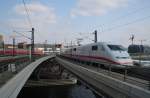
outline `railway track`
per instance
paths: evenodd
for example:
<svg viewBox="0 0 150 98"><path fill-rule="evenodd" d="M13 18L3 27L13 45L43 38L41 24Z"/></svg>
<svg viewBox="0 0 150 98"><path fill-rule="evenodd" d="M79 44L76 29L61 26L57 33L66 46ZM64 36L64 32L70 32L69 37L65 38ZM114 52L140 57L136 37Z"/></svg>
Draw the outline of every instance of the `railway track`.
<svg viewBox="0 0 150 98"><path fill-rule="evenodd" d="M79 62L72 59L64 58L66 59L77 64L85 67L90 66L92 66L90 68L94 67L98 70L102 70L100 69L113 72L128 76L137 78L142 79L148 81L150 81L150 68L144 68L136 67L128 69L113 69L107 68L103 66L95 65L97 64L88 63L84 61L81 61Z"/></svg>
<svg viewBox="0 0 150 98"><path fill-rule="evenodd" d="M114 72L113 68L112 71L109 71L108 68L104 68L104 69L99 67L88 65L73 61L74 60L70 60L66 59L67 61L71 63L82 67L88 69L86 70L90 70L96 73L99 73L112 78L122 81L127 83L132 84L145 89L150 90L150 82L146 80L134 77L127 75L122 74L118 72ZM121 69L120 72L122 72Z"/></svg>

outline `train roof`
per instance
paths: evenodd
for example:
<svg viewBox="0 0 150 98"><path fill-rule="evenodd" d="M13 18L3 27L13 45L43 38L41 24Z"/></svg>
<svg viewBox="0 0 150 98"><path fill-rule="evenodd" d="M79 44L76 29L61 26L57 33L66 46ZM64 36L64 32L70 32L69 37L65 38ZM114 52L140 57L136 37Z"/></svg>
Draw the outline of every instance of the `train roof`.
<svg viewBox="0 0 150 98"><path fill-rule="evenodd" d="M105 45L109 44L112 45L116 45L118 44L114 44L107 42L99 42L95 43L92 43L84 45L73 47L74 48L82 47L87 46L95 45L104 44L102 45L106 44Z"/></svg>
<svg viewBox="0 0 150 98"><path fill-rule="evenodd" d="M115 45L119 45L117 44L113 44L109 42L99 42L95 43L92 43L84 45L79 46L75 46L67 49L68 51L68 49L79 48L86 47L94 45L108 45L106 44Z"/></svg>
<svg viewBox="0 0 150 98"><path fill-rule="evenodd" d="M102 44L108 44L105 42L99 42L95 43L92 43L84 45L78 46L76 46L69 49L75 48L77 48L88 47L89 46Z"/></svg>

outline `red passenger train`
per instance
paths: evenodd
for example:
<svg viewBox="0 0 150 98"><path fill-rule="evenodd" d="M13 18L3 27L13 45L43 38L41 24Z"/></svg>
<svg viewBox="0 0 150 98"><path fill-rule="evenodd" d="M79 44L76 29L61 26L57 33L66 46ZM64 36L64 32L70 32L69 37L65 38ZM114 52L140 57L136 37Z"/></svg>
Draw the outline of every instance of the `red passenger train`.
<svg viewBox="0 0 150 98"><path fill-rule="evenodd" d="M5 56L14 55L29 55L30 53L30 51L29 50L21 49L16 49L13 51L12 49L9 49L5 50L0 50L0 55L7 55ZM34 55L43 55L43 52L38 50L37 49L34 53Z"/></svg>

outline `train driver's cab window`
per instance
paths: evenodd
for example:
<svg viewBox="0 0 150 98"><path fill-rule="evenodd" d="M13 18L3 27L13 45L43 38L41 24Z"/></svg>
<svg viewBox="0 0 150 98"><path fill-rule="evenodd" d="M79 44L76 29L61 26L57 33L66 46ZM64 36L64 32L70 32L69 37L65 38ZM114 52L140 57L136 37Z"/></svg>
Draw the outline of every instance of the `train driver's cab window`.
<svg viewBox="0 0 150 98"><path fill-rule="evenodd" d="M123 46L119 45L108 45L109 48L114 51L125 51L125 48Z"/></svg>
<svg viewBox="0 0 150 98"><path fill-rule="evenodd" d="M92 51L94 51L98 50L98 46L96 45L94 46L92 46Z"/></svg>

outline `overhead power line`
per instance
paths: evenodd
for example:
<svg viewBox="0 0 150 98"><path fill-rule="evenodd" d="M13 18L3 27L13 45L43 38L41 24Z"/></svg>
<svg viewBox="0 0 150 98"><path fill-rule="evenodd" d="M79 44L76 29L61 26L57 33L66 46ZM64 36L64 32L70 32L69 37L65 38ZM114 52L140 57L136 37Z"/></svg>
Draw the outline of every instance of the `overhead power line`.
<svg viewBox="0 0 150 98"><path fill-rule="evenodd" d="M31 18L29 13L29 9L30 11L29 6L28 8L25 2L25 0L22 0L22 2L23 2L26 13L27 17L27 20L31 28L33 28ZM40 39L41 37L37 32L36 34Z"/></svg>
<svg viewBox="0 0 150 98"><path fill-rule="evenodd" d="M26 13L28 22L29 22L30 27L32 27L32 22L30 18L29 11L29 9L28 9L24 0L21 1L23 2Z"/></svg>
<svg viewBox="0 0 150 98"><path fill-rule="evenodd" d="M148 8L150 8L150 6L144 6L144 7L137 9L133 11L129 12L125 15L120 16L115 19L114 19L110 22L113 23L123 19L131 15L138 13L147 9Z"/></svg>
<svg viewBox="0 0 150 98"><path fill-rule="evenodd" d="M129 12L125 15L119 16L119 17L114 19L109 22L112 22L108 24L111 25L118 21L120 21L120 20L125 18L129 16L137 13L143 11L148 8L150 8L150 6L145 6L143 7L142 7L131 12ZM110 28L103 30L102 31L102 32L106 31L110 31L117 28L122 27L127 25L132 24L136 22L141 21L143 20L143 18L139 18L141 19L138 19L134 21L122 24L120 24L111 28ZM104 25L99 25L101 26L108 25L106 24L102 24ZM147 17L145 17L144 16L144 21L145 19L146 18L147 20ZM149 19L149 16L148 17Z"/></svg>
<svg viewBox="0 0 150 98"><path fill-rule="evenodd" d="M16 31L12 31L22 36L23 37L24 37L31 40L31 38L23 34Z"/></svg>
<svg viewBox="0 0 150 98"><path fill-rule="evenodd" d="M142 18L140 18L135 20L127 23L118 25L111 28L109 28L103 31L104 32L114 30L112 29L117 29L128 25L133 24L138 22L143 21L149 18L150 18L150 15Z"/></svg>

